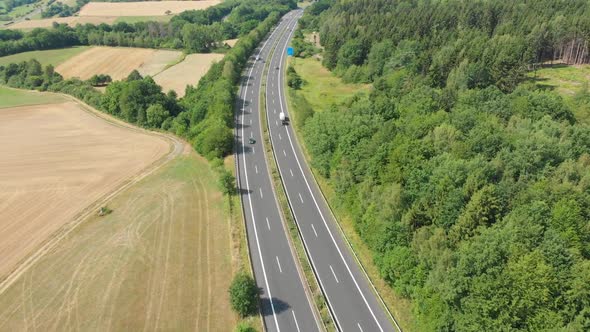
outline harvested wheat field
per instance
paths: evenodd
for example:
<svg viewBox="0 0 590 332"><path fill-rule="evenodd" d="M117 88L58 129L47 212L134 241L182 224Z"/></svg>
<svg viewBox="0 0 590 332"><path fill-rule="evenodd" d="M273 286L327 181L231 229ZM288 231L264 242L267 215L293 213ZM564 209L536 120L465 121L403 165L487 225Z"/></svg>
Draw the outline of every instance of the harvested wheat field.
<svg viewBox="0 0 590 332"><path fill-rule="evenodd" d="M213 63L222 59L224 55L222 54L190 54L181 62L163 71L154 77L155 82L161 86L163 91L166 92L173 89L178 95L180 97L184 96L186 85L196 85L200 79L208 70Z"/></svg>
<svg viewBox="0 0 590 332"><path fill-rule="evenodd" d="M66 78L77 77L84 80L88 79L96 74L107 74L111 76L113 80L120 80L128 76L130 72L136 69L143 75L155 75L164 69L168 63L174 62L181 57L182 53L178 51L161 50L141 48L103 47L92 47L56 67L55 70Z"/></svg>
<svg viewBox="0 0 590 332"><path fill-rule="evenodd" d="M229 40L225 40L224 43L231 47L234 47L235 45L238 41L238 39L227 39Z"/></svg>
<svg viewBox="0 0 590 332"><path fill-rule="evenodd" d="M111 25L115 23L117 17L113 16L91 16L87 17L60 17L44 19L26 20L15 23L5 27L9 29L24 29L43 28L47 28L52 27L53 21L61 24L65 23L71 26L74 26L78 24L86 24L88 23L97 25L103 23Z"/></svg>
<svg viewBox="0 0 590 332"><path fill-rule="evenodd" d="M237 318L231 312L227 290L232 277L229 222L224 215L223 197L216 186L216 177L203 158L185 150L185 153L116 197L109 205L114 212L104 217L90 217L0 296L0 331L20 331L25 330L58 331L232 331Z"/></svg>
<svg viewBox="0 0 590 332"><path fill-rule="evenodd" d="M0 109L0 156L0 244L0 281L4 278L15 266L62 226L72 221L86 208L165 155L170 150L170 143L164 139L112 124L81 109L80 104L73 102L60 103ZM0 318L7 312L0 310Z"/></svg>
<svg viewBox="0 0 590 332"><path fill-rule="evenodd" d="M177 14L187 10L201 10L221 3L221 0L201 0L199 1L153 1L131 2L90 2L81 8L78 16L150 16L167 15L168 10L172 14Z"/></svg>

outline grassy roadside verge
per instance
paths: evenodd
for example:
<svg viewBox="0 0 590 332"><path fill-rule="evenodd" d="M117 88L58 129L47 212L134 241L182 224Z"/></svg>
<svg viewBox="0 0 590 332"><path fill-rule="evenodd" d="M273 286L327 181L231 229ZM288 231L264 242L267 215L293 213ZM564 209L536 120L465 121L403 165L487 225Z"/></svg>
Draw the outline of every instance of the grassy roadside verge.
<svg viewBox="0 0 590 332"><path fill-rule="evenodd" d="M393 290L382 278L377 267L373 261L373 256L370 250L364 243L354 228L354 223L350 215L346 210L345 207L340 204L336 194L328 180L316 172L314 168L310 168L314 177L334 216L368 276L387 307L391 312L404 331L416 331L414 320L411 309L412 307L411 301L398 296ZM307 161L311 160L302 132L303 125L300 120L298 112L303 109L309 107L309 103L303 94L288 87L285 85L289 114L293 123L295 123L294 130L296 134L296 138L300 144L303 153ZM305 72L305 76L299 71L297 71L305 81L310 81L314 80L309 71ZM298 101L304 104L299 106Z"/></svg>
<svg viewBox="0 0 590 332"><path fill-rule="evenodd" d="M287 200L287 196L284 190L270 141L270 136L266 114L266 80L270 63L270 60L266 62L263 72L260 94L260 116L265 157L269 166L270 176L277 199L281 213L285 220L289 235L291 247L295 250L296 255L304 275L316 308L319 313L321 321L327 331L337 331L335 326L324 296L322 293L304 248L302 239Z"/></svg>

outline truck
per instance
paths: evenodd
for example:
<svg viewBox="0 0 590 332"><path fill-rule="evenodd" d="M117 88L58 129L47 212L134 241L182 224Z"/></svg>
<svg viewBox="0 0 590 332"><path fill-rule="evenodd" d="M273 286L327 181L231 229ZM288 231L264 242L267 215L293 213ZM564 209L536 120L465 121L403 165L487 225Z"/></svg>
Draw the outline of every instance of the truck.
<svg viewBox="0 0 590 332"><path fill-rule="evenodd" d="M284 112L281 111L279 115L279 119L280 119L283 125L287 125L288 123L288 117L286 117Z"/></svg>

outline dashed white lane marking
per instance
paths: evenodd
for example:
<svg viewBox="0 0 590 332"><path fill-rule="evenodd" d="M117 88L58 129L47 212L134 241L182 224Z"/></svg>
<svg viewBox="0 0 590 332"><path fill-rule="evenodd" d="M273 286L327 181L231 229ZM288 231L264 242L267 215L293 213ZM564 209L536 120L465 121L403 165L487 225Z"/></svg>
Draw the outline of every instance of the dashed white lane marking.
<svg viewBox="0 0 590 332"><path fill-rule="evenodd" d="M339 283L339 281L331 265L330 264L330 268L337 283Z"/></svg>
<svg viewBox="0 0 590 332"><path fill-rule="evenodd" d="M357 325L360 331L363 332L364 332L360 324L360 323L357 322Z"/></svg>
<svg viewBox="0 0 590 332"><path fill-rule="evenodd" d="M252 153L255 154L255 148L252 148Z"/></svg>
<svg viewBox="0 0 590 332"><path fill-rule="evenodd" d="M252 125L252 119L250 119L249 122L250 125Z"/></svg>
<svg viewBox="0 0 590 332"><path fill-rule="evenodd" d="M318 237L318 235L314 226L314 224L311 224L313 231L316 237Z"/></svg>
<svg viewBox="0 0 590 332"><path fill-rule="evenodd" d="M299 193L299 197L301 201L302 205L304 203L301 193Z"/></svg>
<svg viewBox="0 0 590 332"><path fill-rule="evenodd" d="M255 166L255 171L257 175L258 173L258 169L256 164Z"/></svg>
<svg viewBox="0 0 590 332"><path fill-rule="evenodd" d="M250 132L250 136L252 139L253 135L253 132Z"/></svg>
<svg viewBox="0 0 590 332"><path fill-rule="evenodd" d="M282 135L281 137L280 132L278 135L280 140L282 140Z"/></svg>
<svg viewBox="0 0 590 332"><path fill-rule="evenodd" d="M268 217L267 216L266 221L268 230L270 230L270 225Z"/></svg>
<svg viewBox="0 0 590 332"><path fill-rule="evenodd" d="M298 324L297 319L295 315L295 313L293 310L292 313L296 326L298 332L300 332L300 329Z"/></svg>
<svg viewBox="0 0 590 332"><path fill-rule="evenodd" d="M261 198L263 198L263 193L261 187L259 187L259 190Z"/></svg>
<svg viewBox="0 0 590 332"><path fill-rule="evenodd" d="M276 256L276 260L278 265L279 270L282 274L282 270L280 262L278 256Z"/></svg>
<svg viewBox="0 0 590 332"><path fill-rule="evenodd" d="M275 103L275 99L272 99L273 106Z"/></svg>
<svg viewBox="0 0 590 332"><path fill-rule="evenodd" d="M275 120L276 125L278 126L278 120Z"/></svg>
<svg viewBox="0 0 590 332"><path fill-rule="evenodd" d="M290 173L293 178L294 175L292 171L292 169L290 169Z"/></svg>
<svg viewBox="0 0 590 332"><path fill-rule="evenodd" d="M283 153L286 158L286 152L283 148Z"/></svg>

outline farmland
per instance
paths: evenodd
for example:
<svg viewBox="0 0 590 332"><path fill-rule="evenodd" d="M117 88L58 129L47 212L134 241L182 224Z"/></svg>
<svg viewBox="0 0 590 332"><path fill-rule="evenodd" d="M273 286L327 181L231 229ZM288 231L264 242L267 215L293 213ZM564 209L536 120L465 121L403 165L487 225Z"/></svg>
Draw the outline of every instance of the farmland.
<svg viewBox="0 0 590 332"><path fill-rule="evenodd" d="M64 102L66 99L59 95L34 91L18 90L0 86L0 109L4 108L28 105L56 103ZM4 112L1 109L0 112Z"/></svg>
<svg viewBox="0 0 590 332"><path fill-rule="evenodd" d="M235 323L235 317L230 311L227 290L232 272L229 235L229 222L223 211L221 194L216 188L215 176L204 159L192 152L185 153L115 198L109 205L115 212L104 217L93 216L76 229L72 235L41 260L0 297L0 330L18 330L31 329L57 331L65 330L126 331L160 330L230 331Z"/></svg>
<svg viewBox="0 0 590 332"><path fill-rule="evenodd" d="M108 74L115 80L119 80L124 78L132 71L136 69L143 75L155 75L164 69L166 65L177 60L181 57L181 52L175 51L135 48L92 47L84 52L77 55L71 58L67 61L56 67L56 71L66 78L77 77L81 79L87 79L96 74Z"/></svg>
<svg viewBox="0 0 590 332"><path fill-rule="evenodd" d="M51 64L52 65L56 66L64 62L73 56L83 52L89 48L85 46L79 46L77 47L38 51L32 51L20 53L3 57L0 57L0 66L5 66L11 63L18 63L23 61L27 61L31 59L36 59L44 66Z"/></svg>
<svg viewBox="0 0 590 332"><path fill-rule="evenodd" d="M5 143L0 146L0 153L3 157L0 167L0 232L2 239L0 243L0 276L5 277L15 266L62 226L73 220L88 206L116 188L169 151L169 143L165 140L111 124L81 109L79 104L71 101L51 104L5 108L0 110L0 140ZM26 96L22 96L20 102L27 102Z"/></svg>
<svg viewBox="0 0 590 332"><path fill-rule="evenodd" d="M82 7L79 13L79 17L96 16L112 16L116 17L121 16L165 16L168 11L171 14L176 14L188 10L201 10L218 4L222 1L214 0L203 0L199 1L160 1L128 2L91 2Z"/></svg>
<svg viewBox="0 0 590 332"><path fill-rule="evenodd" d="M114 24L117 19L117 16L87 16L85 17L74 16L70 17L59 17L43 19L30 20L26 20L15 23L8 26L5 28L14 29L18 29L29 30L35 28L48 28L52 27L53 22L74 26L78 24L95 24L95 25L103 23L108 24Z"/></svg>
<svg viewBox="0 0 590 332"><path fill-rule="evenodd" d="M181 62L163 71L154 77L155 82L161 86L165 92L169 90L173 90L176 91L179 97L184 96L186 85L196 85L200 79L207 71L213 62L221 60L223 58L223 54L190 54Z"/></svg>

